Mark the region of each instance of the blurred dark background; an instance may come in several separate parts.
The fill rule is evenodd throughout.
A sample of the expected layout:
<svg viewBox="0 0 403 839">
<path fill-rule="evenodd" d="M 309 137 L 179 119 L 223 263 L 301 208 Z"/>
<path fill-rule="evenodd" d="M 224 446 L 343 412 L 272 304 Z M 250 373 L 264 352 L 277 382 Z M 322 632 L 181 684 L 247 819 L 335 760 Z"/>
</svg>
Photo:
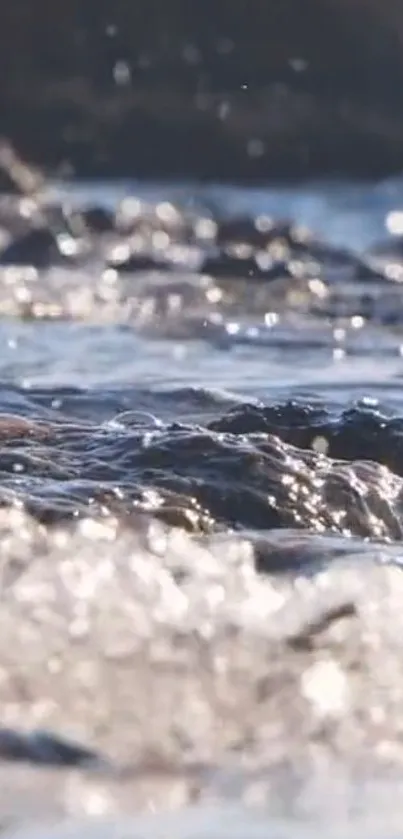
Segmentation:
<svg viewBox="0 0 403 839">
<path fill-rule="evenodd" d="M 249 179 L 330 176 L 376 177 L 403 169 L 403 0 L 30 0 L 3 1 L 0 32 L 0 130 L 26 157 L 51 169 L 71 170 L 80 176 L 138 176 Z"/>
</svg>

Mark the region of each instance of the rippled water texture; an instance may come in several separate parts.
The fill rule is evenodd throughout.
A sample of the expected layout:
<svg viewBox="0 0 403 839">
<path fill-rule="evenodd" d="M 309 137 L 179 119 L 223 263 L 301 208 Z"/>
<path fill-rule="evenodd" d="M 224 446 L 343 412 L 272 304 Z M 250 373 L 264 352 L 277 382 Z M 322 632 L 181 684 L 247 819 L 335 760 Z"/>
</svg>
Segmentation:
<svg viewBox="0 0 403 839">
<path fill-rule="evenodd" d="M 285 190 L 124 184 L 53 186 L 38 199 L 0 199 L 0 514 L 1 549 L 0 672 L 0 815 L 2 825 L 45 837 L 48 818 L 96 819 L 84 835 L 159 836 L 192 837 L 328 836 L 398 836 L 400 831 L 403 712 L 403 540 L 403 182 L 397 180 L 370 187 L 328 184 Z M 50 830 L 52 836 L 83 836 L 77 824 Z M 182 814 L 157 815 L 181 807 Z"/>
</svg>

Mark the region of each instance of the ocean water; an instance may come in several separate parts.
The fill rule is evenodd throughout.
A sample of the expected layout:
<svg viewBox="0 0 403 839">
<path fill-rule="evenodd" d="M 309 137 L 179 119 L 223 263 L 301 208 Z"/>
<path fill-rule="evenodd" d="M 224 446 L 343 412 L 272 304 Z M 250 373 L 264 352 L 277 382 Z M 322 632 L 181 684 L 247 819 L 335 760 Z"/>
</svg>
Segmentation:
<svg viewBox="0 0 403 839">
<path fill-rule="evenodd" d="M 403 679 L 403 178 L 374 184 L 328 183 L 252 188 L 189 184 L 53 183 L 35 200 L 3 197 L 0 201 L 0 479 L 1 583 L 0 636 L 0 821 L 6 836 L 195 837 L 396 837 L 402 835 Z"/>
</svg>

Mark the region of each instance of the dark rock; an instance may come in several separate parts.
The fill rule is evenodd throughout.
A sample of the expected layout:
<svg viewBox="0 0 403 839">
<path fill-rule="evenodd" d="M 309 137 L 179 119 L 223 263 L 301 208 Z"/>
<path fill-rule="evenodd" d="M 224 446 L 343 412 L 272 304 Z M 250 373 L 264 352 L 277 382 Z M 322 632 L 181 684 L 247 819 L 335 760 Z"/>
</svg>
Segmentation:
<svg viewBox="0 0 403 839">
<path fill-rule="evenodd" d="M 63 252 L 63 245 L 54 231 L 47 227 L 39 227 L 27 231 L 15 237 L 0 253 L 0 265 L 5 266 L 17 265 L 24 266 L 32 266 L 38 269 L 45 269 L 55 265 L 65 265 L 74 264 L 79 254 L 79 250 L 73 237 L 67 234 L 69 245 Z"/>
<path fill-rule="evenodd" d="M 345 248 L 333 246 L 328 244 L 322 243 L 315 240 L 307 244 L 301 243 L 294 245 L 294 249 L 301 255 L 302 254 L 309 256 L 317 261 L 326 267 L 354 270 L 357 264 L 357 258 L 355 254 Z"/>
<path fill-rule="evenodd" d="M 38 268 L 46 268 L 55 261 L 60 261 L 60 253 L 57 244 L 56 238 L 52 231 L 47 228 L 40 228 L 31 230 L 14 239 L 0 254 L 0 264 L 4 266 L 11 265 L 29 265 Z"/>
<path fill-rule="evenodd" d="M 244 257 L 240 256 L 234 256 L 222 251 L 219 255 L 206 257 L 201 268 L 202 273 L 211 275 L 217 278 L 223 278 L 256 279 L 268 281 L 293 277 L 293 275 L 287 263 L 282 261 L 272 261 L 267 257 L 267 267 L 265 267 L 266 255 L 264 257 L 263 265 L 259 264 L 258 260 L 258 254 Z"/>
<path fill-rule="evenodd" d="M 20 761 L 49 766 L 97 768 L 103 761 L 95 752 L 80 745 L 67 741 L 47 732 L 39 731 L 31 733 L 20 732 L 7 728 L 0 728 L 0 758 L 4 760 Z"/>
<path fill-rule="evenodd" d="M 132 273 L 148 271 L 166 271 L 172 269 L 171 263 L 148 254 L 139 254 L 133 253 L 122 261 L 111 259 L 108 262 L 108 266 L 122 273 Z"/>
<path fill-rule="evenodd" d="M 106 208 L 101 206 L 91 206 L 83 209 L 81 213 L 84 223 L 90 233 L 101 234 L 111 232 L 115 229 L 115 222 L 114 213 Z"/>
<path fill-rule="evenodd" d="M 267 243 L 269 239 L 268 234 L 271 230 L 273 225 L 268 218 L 267 225 L 260 229 L 257 225 L 257 221 L 249 216 L 240 216 L 230 219 L 226 219 L 219 223 L 217 234 L 217 243 L 220 247 L 235 243 L 247 243 L 256 247 L 264 247 Z"/>
<path fill-rule="evenodd" d="M 361 259 L 357 259 L 355 267 L 353 280 L 368 282 L 372 282 L 393 283 L 393 280 L 388 277 L 379 267 L 379 269 L 366 260 Z"/>
</svg>

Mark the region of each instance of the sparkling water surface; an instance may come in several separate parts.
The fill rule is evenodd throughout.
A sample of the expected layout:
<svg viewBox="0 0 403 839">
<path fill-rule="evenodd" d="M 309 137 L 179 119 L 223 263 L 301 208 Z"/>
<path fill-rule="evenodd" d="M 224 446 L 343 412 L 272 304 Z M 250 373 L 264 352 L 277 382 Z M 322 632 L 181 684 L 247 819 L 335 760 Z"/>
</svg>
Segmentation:
<svg viewBox="0 0 403 839">
<path fill-rule="evenodd" d="M 0 763 L 0 814 L 6 835 L 30 837 L 176 837 L 181 839 L 287 837 L 397 837 L 403 834 L 401 747 L 403 719 L 402 613 L 403 505 L 403 250 L 403 178 L 374 184 L 318 183 L 285 188 L 182 184 L 108 183 L 50 184 L 46 201 L 73 209 L 97 205 L 114 211 L 134 196 L 141 229 L 91 238 L 89 253 L 74 264 L 0 266 L 0 528 L 2 532 L 2 614 L 0 618 L 0 693 L 4 727 L 20 730 L 45 729 L 88 745 L 119 767 L 118 774 Z M 315 236 L 301 257 L 278 236 L 269 255 L 291 271 L 272 280 L 217 275 L 202 268 L 211 239 L 189 240 L 186 224 L 202 232 L 238 216 L 291 221 Z M 108 255 L 132 240 L 172 259 L 177 269 L 120 270 Z"/>
</svg>

